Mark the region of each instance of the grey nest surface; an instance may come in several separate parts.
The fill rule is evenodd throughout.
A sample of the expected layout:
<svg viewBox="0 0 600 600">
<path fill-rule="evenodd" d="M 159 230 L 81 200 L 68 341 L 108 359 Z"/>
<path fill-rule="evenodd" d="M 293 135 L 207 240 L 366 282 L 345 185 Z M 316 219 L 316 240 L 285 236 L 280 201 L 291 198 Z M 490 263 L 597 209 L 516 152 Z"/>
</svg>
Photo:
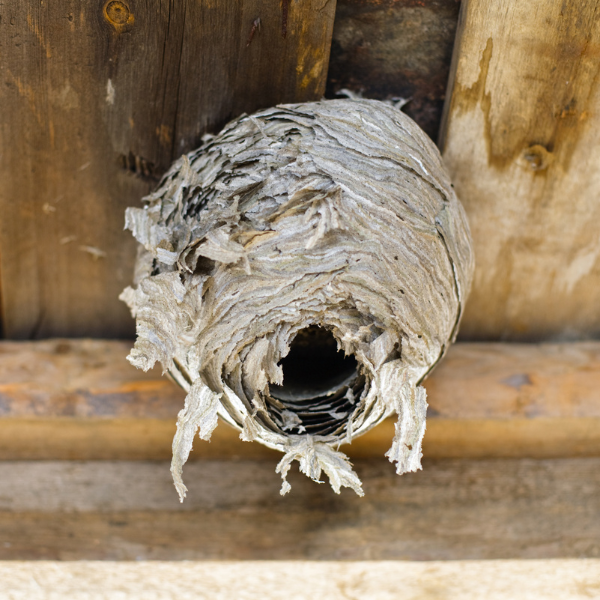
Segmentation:
<svg viewBox="0 0 600 600">
<path fill-rule="evenodd" d="M 231 121 L 217 136 L 206 136 L 203 146 L 176 161 L 142 207 L 127 209 L 126 224 L 140 244 L 134 284 L 121 294 L 137 321 L 137 340 L 128 360 L 147 371 L 158 361 L 187 392 L 173 444 L 172 474 L 181 499 L 186 495 L 181 473 L 196 434 L 208 440 L 219 418 L 240 430 L 241 440 L 256 441 L 285 453 L 276 470 L 283 478 L 282 494 L 290 489 L 286 476 L 293 460 L 299 461 L 301 471 L 318 482 L 324 471 L 336 493 L 344 485 L 362 494 L 361 482 L 340 447 L 395 413 L 399 419 L 388 456 L 400 473 L 420 469 L 427 402 L 421 382 L 440 360 L 455 337 L 472 277 L 473 259 L 468 223 L 435 146 L 413 121 L 392 105 L 372 100 L 348 99 L 279 106 Z"/>
</svg>

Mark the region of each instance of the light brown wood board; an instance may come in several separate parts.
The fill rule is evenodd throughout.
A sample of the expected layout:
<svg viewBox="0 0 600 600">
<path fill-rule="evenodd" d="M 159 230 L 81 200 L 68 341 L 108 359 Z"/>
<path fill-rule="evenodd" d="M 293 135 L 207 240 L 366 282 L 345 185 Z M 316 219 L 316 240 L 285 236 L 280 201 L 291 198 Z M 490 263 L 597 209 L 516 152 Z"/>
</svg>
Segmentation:
<svg viewBox="0 0 600 600">
<path fill-rule="evenodd" d="M 134 323 L 117 296 L 131 281 L 135 248 L 134 240 L 123 228 L 125 207 L 137 204 L 174 159 L 198 146 L 205 131 L 216 131 L 234 116 L 278 103 L 319 99 L 324 91 L 336 0 L 276 1 L 272 0 L 151 2 L 147 0 L 68 1 L 31 3 L 8 0 L 0 5 L 0 266 L 4 336 L 23 339 L 61 336 L 131 337 Z"/>
<path fill-rule="evenodd" d="M 463 600 L 525 600 L 543 598 L 547 600 L 589 600 L 597 593 L 600 563 L 597 559 L 556 559 L 552 560 L 448 561 L 360 561 L 356 562 L 272 561 L 187 561 L 183 562 L 145 561 L 127 563 L 84 561 L 59 562 L 53 561 L 16 561 L 0 564 L 0 599 L 46 600 L 49 596 L 74 600 L 103 600 L 107 598 L 176 598 L 180 600 L 240 600 L 280 600 L 282 596 L 289 600 L 345 600 L 359 598 L 367 600 L 434 600 L 440 598 L 459 598 Z"/>
<path fill-rule="evenodd" d="M 131 346 L 129 342 L 92 340 L 51 340 L 36 342 L 4 342 L 0 344 L 0 460 L 23 459 L 169 459 L 178 411 L 182 409 L 185 393 L 160 374 L 159 368 L 147 373 L 135 369 L 124 359 Z M 600 456 L 600 342 L 531 345 L 521 344 L 460 343 L 452 347 L 447 357 L 425 382 L 429 403 L 427 429 L 423 445 L 425 457 L 535 457 Z M 241 442 L 238 432 L 221 423 L 214 432 L 210 443 L 197 440 L 191 458 L 267 458 L 274 462 L 280 455 L 256 443 Z M 354 458 L 378 457 L 382 462 L 393 438 L 394 422 L 390 420 L 341 448 Z"/>
<path fill-rule="evenodd" d="M 356 460 L 355 467 L 364 484 L 364 498 L 345 488 L 338 496 L 328 486 L 315 483 L 293 468 L 290 480 L 293 489 L 284 498 L 279 495 L 281 481 L 271 461 L 241 460 L 204 460 L 187 464 L 184 472 L 189 491 L 186 500 L 180 505 L 171 478 L 168 462 L 0 462 L 0 560 L 337 560 L 460 560 L 594 558 L 600 557 L 600 458 L 561 459 L 425 460 L 422 471 L 399 476 L 386 460 Z"/>
<path fill-rule="evenodd" d="M 472 292 L 466 308 L 461 333 L 464 340 L 558 340 L 597 337 L 600 333 L 600 134 L 600 5 L 592 0 L 559 2 L 506 0 L 462 1 L 440 144 L 458 195 L 467 210 L 474 240 L 477 267 Z"/>
</svg>

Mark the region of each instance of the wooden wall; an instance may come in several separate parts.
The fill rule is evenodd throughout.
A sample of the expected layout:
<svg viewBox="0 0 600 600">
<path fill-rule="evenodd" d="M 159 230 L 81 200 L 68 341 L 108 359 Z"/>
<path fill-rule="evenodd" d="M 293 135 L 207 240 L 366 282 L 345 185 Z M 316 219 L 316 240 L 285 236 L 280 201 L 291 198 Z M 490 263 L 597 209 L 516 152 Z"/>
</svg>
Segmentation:
<svg viewBox="0 0 600 600">
<path fill-rule="evenodd" d="M 402 110 L 421 126 L 432 139 L 437 138 L 445 96 L 460 5 L 458 0 L 338 0 L 333 33 L 326 96 L 332 98 L 343 88 L 361 92 L 365 97 L 383 100 L 398 97 L 410 100 Z"/>
<path fill-rule="evenodd" d="M 439 143 L 471 222 L 477 259 L 475 283 L 462 326 L 462 339 L 537 341 L 600 337 L 600 182 L 597 166 L 600 162 L 600 18 L 594 1 L 502 0 L 338 0 L 280 0 L 150 2 L 146 0 L 42 3 L 36 4 L 7 0 L 0 7 L 0 272 L 4 336 L 12 339 L 31 339 L 57 336 L 132 337 L 134 323 L 116 296 L 130 280 L 135 248 L 131 236 L 122 230 L 124 207 L 138 203 L 173 159 L 197 145 L 204 131 L 214 131 L 237 114 L 281 102 L 333 97 L 344 86 L 375 98 L 410 97 L 405 109 L 435 140 L 446 101 Z"/>
<path fill-rule="evenodd" d="M 493 0 L 464 2 L 458 31 L 441 146 L 457 192 L 469 215 L 475 246 L 477 269 L 462 328 L 463 339 L 540 340 L 600 337 L 600 7 L 595 0 L 570 0 L 558 3 L 545 0 Z"/>
<path fill-rule="evenodd" d="M 265 0 L 155 1 L 151 0 L 31 2 L 7 0 L 0 5 L 0 265 L 4 335 L 12 339 L 31 339 L 57 336 L 132 337 L 134 332 L 133 320 L 116 296 L 131 280 L 135 246 L 131 234 L 123 232 L 124 208 L 137 203 L 174 159 L 198 145 L 204 132 L 215 130 L 240 113 L 283 102 L 319 99 L 324 91 L 336 0 L 305 0 L 298 2 Z"/>
</svg>

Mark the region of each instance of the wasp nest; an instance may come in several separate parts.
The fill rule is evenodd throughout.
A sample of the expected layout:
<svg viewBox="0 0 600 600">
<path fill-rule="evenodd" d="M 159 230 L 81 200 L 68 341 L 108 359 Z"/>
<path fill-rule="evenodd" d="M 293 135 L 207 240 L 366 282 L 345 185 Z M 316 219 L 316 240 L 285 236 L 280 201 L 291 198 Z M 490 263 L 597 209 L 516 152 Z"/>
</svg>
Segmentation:
<svg viewBox="0 0 600 600">
<path fill-rule="evenodd" d="M 218 416 L 241 431 L 241 440 L 256 441 L 285 453 L 276 470 L 283 478 L 282 494 L 291 488 L 285 478 L 294 459 L 303 473 L 317 481 L 324 470 L 336 492 L 346 485 L 362 495 L 361 483 L 340 447 L 395 413 L 398 417 L 395 436 L 387 456 L 397 464 L 397 473 L 419 470 L 427 404 L 425 390 L 419 384 L 439 361 L 455 336 L 472 275 L 473 263 L 469 227 L 435 146 L 416 124 L 396 108 L 383 102 L 352 99 L 279 106 L 231 121 L 218 136 L 207 137 L 202 147 L 175 162 L 154 193 L 144 198 L 144 207 L 127 209 L 126 224 L 140 244 L 134 286 L 122 294 L 137 321 L 137 340 L 128 360 L 146 371 L 158 361 L 187 392 L 173 444 L 172 474 L 181 499 L 187 491 L 180 476 L 197 431 L 205 441 L 217 425 Z"/>
</svg>

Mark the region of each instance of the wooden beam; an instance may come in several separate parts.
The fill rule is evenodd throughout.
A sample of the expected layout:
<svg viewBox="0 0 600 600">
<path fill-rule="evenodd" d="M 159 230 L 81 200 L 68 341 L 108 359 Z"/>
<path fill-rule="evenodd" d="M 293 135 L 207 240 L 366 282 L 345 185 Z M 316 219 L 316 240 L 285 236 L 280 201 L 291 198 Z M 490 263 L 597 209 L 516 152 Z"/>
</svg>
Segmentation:
<svg viewBox="0 0 600 600">
<path fill-rule="evenodd" d="M 128 342 L 92 340 L 50 340 L 38 342 L 4 342 L 0 344 L 0 459 L 169 459 L 177 412 L 182 408 L 184 393 L 156 369 L 146 374 L 130 366 L 125 357 L 132 345 Z M 428 392 L 429 413 L 423 453 L 428 457 L 520 457 L 600 456 L 600 342 L 584 342 L 563 344 L 457 344 L 425 384 Z M 259 445 L 240 441 L 237 432 L 222 423 L 216 430 L 210 443 L 196 441 L 193 457 L 270 457 L 273 461 L 279 455 Z M 393 438 L 393 421 L 387 422 L 342 449 L 354 457 L 383 457 Z"/>
<path fill-rule="evenodd" d="M 4 334 L 11 340 L 64 336 L 131 337 L 135 328 L 127 309 L 116 297 L 131 282 L 136 243 L 123 229 L 125 207 L 138 204 L 174 159 L 198 146 L 205 131 L 214 131 L 239 114 L 279 103 L 319 99 L 324 91 L 336 0 L 278 1 L 273 0 L 156 2 L 145 0 L 93 1 L 70 0 L 32 4 L 7 0 L 0 5 L 0 182 L 0 269 Z"/>
<path fill-rule="evenodd" d="M 77 600 L 113 597 L 126 598 L 152 598 L 163 597 L 200 600 L 215 598 L 236 600 L 240 598 L 278 600 L 283 596 L 291 600 L 302 600 L 315 597 L 321 600 L 344 600 L 350 598 L 388 599 L 395 598 L 459 598 L 463 600 L 519 600 L 527 598 L 543 598 L 547 600 L 587 600 L 596 594 L 600 560 L 529 560 L 525 561 L 379 562 L 325 562 L 243 561 L 235 562 L 141 562 L 126 563 L 104 562 L 12 562 L 0 565 L 0 597 L 44 600 L 50 596 Z"/>
<path fill-rule="evenodd" d="M 356 470 L 363 482 L 365 495 L 362 499 L 349 489 L 336 496 L 327 485 L 318 485 L 293 468 L 290 474 L 291 492 L 283 498 L 279 495 L 281 481 L 271 460 L 202 460 L 187 464 L 183 472 L 190 491 L 181 505 L 171 479 L 168 462 L 0 462 L 0 560 L 12 560 L 465 560 L 598 558 L 600 534 L 600 458 L 541 460 L 513 459 L 473 460 L 425 460 L 422 471 L 397 477 L 393 466 L 383 459 L 354 461 Z"/>
<path fill-rule="evenodd" d="M 327 97 L 333 97 L 343 88 L 362 93 L 367 98 L 388 99 L 401 97 L 409 101 L 403 109 L 433 140 L 437 139 L 445 95 L 460 4 L 453 0 L 338 0 L 334 26 L 327 84 Z"/>
<path fill-rule="evenodd" d="M 467 210 L 474 239 L 477 270 L 461 329 L 463 339 L 539 340 L 588 338 L 600 335 L 600 241 L 598 225 L 600 215 L 598 166 L 600 161 L 600 10 L 595 0 L 556 2 L 548 0 L 463 0 L 440 143 L 458 195 Z"/>
</svg>

